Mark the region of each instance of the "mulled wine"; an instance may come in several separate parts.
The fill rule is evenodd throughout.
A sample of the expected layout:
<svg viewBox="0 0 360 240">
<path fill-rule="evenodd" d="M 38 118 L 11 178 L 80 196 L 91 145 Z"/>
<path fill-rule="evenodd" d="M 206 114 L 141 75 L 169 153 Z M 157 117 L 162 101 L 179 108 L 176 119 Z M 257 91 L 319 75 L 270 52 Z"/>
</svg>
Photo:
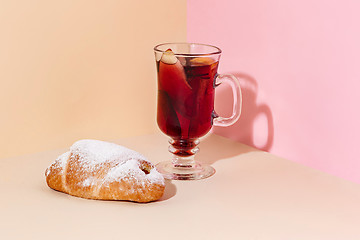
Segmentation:
<svg viewBox="0 0 360 240">
<path fill-rule="evenodd" d="M 168 50 L 157 63 L 158 79 L 158 100 L 157 123 L 162 132 L 169 136 L 173 139 L 175 145 L 182 145 L 183 151 L 177 151 L 176 155 L 192 155 L 192 152 L 187 152 L 185 143 L 189 145 L 189 149 L 193 148 L 193 140 L 205 135 L 211 128 L 214 115 L 214 80 L 217 72 L 218 62 L 208 57 L 181 58 L 174 55 L 171 50 Z"/>
<path fill-rule="evenodd" d="M 170 142 L 169 151 L 173 154 L 171 161 L 162 161 L 156 165 L 157 170 L 162 173 L 164 177 L 169 179 L 188 180 L 207 178 L 215 173 L 215 169 L 206 164 L 195 161 L 194 157 L 198 150 L 199 138 L 208 133 L 213 125 L 220 126 L 229 126 L 236 122 L 240 115 L 241 111 L 241 91 L 238 79 L 232 75 L 221 75 L 217 74 L 217 70 L 221 52 L 219 48 L 207 44 L 187 43 L 166 43 L 157 45 L 154 49 L 157 68 L 158 82 L 158 98 L 157 121 L 158 125 L 162 132 L 170 137 L 169 144 Z M 217 116 L 214 110 L 214 97 L 215 87 L 222 83 L 226 83 L 230 85 L 233 91 L 233 112 L 232 116 L 228 118 Z"/>
</svg>

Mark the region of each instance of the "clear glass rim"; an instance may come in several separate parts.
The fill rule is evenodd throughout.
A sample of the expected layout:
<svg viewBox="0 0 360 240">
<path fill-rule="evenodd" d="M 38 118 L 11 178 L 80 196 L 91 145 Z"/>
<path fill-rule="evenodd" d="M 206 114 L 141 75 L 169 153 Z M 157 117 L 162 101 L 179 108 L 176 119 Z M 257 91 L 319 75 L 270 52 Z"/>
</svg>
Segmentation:
<svg viewBox="0 0 360 240">
<path fill-rule="evenodd" d="M 154 51 L 156 52 L 163 53 L 167 50 L 164 51 L 159 49 L 159 47 L 166 45 L 196 45 L 209 47 L 214 49 L 214 51 L 210 51 L 207 53 L 173 53 L 177 56 L 199 56 L 209 56 L 219 54 L 221 54 L 221 49 L 215 46 L 207 44 L 199 43 L 178 42 L 168 42 L 170 43 L 165 43 L 159 44 L 154 47 Z"/>
</svg>

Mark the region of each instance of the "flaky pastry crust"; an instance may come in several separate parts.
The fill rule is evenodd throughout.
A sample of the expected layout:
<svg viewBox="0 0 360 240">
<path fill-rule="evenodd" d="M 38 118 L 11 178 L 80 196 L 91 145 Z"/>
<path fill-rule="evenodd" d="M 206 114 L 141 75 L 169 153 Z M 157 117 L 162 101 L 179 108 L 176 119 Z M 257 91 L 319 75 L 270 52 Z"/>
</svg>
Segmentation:
<svg viewBox="0 0 360 240">
<path fill-rule="evenodd" d="M 113 200 L 125 200 L 137 202 L 149 202 L 157 200 L 161 198 L 164 192 L 165 187 L 164 178 L 156 170 L 153 164 L 149 162 L 141 155 L 136 152 L 115 144 L 94 140 L 80 140 L 71 147 L 69 152 L 67 152 L 58 157 L 46 170 L 45 174 L 47 183 L 50 188 L 75 196 L 90 199 Z"/>
</svg>

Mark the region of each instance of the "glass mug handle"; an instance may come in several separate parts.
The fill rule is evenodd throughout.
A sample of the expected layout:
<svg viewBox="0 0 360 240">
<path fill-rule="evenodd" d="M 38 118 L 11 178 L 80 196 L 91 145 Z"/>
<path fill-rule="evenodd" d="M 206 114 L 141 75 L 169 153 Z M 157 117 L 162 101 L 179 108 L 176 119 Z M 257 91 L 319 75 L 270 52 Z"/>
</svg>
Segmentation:
<svg viewBox="0 0 360 240">
<path fill-rule="evenodd" d="M 229 117 L 222 117 L 218 116 L 215 112 L 215 116 L 213 120 L 213 125 L 216 126 L 226 127 L 234 124 L 239 118 L 241 114 L 242 106 L 242 94 L 239 80 L 234 75 L 228 74 L 220 74 L 216 76 L 215 81 L 215 87 L 219 86 L 220 84 L 225 83 L 229 84 L 232 90 L 233 96 L 233 111 L 231 116 Z"/>
</svg>

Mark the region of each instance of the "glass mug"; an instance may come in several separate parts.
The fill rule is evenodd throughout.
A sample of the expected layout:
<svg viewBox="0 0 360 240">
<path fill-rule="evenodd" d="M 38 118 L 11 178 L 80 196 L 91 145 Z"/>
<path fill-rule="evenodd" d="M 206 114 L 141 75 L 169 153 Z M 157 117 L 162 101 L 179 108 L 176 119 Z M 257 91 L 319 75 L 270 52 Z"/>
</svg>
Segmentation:
<svg viewBox="0 0 360 240">
<path fill-rule="evenodd" d="M 169 179 L 186 180 L 201 179 L 209 177 L 215 173 L 215 169 L 210 166 L 194 161 L 194 156 L 198 151 L 199 138 L 208 133 L 213 126 L 229 126 L 236 122 L 241 115 L 242 97 L 240 85 L 238 79 L 232 75 L 222 75 L 217 72 L 221 50 L 217 47 L 205 44 L 185 43 L 166 43 L 155 46 L 154 50 L 156 59 L 158 82 L 157 117 L 157 123 L 161 131 L 165 134 L 170 137 L 169 144 L 170 142 L 169 150 L 173 156 L 171 161 L 160 162 L 156 166 L 158 171 L 162 173 L 165 178 Z M 214 110 L 214 102 L 215 88 L 222 83 L 227 83 L 232 87 L 234 101 L 232 117 L 227 118 L 218 116 Z"/>
</svg>

